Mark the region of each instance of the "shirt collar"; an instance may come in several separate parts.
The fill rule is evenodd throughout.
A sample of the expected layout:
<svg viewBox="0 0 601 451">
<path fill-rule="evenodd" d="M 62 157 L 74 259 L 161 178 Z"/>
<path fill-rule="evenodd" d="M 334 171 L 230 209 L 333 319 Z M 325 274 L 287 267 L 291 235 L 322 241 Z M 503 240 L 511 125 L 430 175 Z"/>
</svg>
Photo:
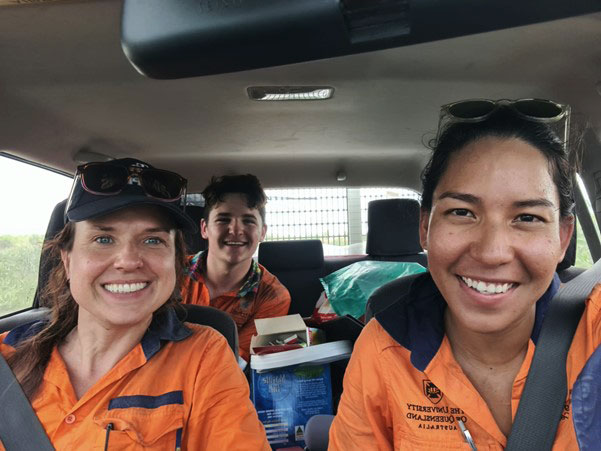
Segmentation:
<svg viewBox="0 0 601 451">
<path fill-rule="evenodd" d="M 419 370 L 423 372 L 438 351 L 444 336 L 444 312 L 446 308 L 446 303 L 431 277 L 430 273 L 426 273 L 417 277 L 410 286 L 407 294 L 399 298 L 399 300 L 376 315 L 377 320 L 393 339 L 411 352 L 411 363 Z M 549 303 L 558 290 L 560 283 L 559 278 L 556 273 L 549 287 L 536 304 L 535 322 L 531 336 L 532 341 L 536 344 L 541 328 L 544 316 L 549 307 Z"/>
<path fill-rule="evenodd" d="M 162 309 L 154 314 L 151 324 L 142 338 L 141 343 L 142 348 L 147 360 L 148 360 L 159 351 L 163 342 L 168 341 L 181 341 L 192 335 L 192 331 L 181 322 L 176 313 L 174 307 L 169 306 Z"/>
<path fill-rule="evenodd" d="M 250 294 L 256 294 L 260 283 L 262 272 L 260 265 L 253 259 L 251 261 L 251 267 L 243 283 L 236 296 L 239 298 L 245 297 Z M 187 275 L 194 281 L 203 281 L 203 274 L 206 267 L 206 263 L 208 251 L 204 250 L 190 257 L 188 265 Z"/>
<path fill-rule="evenodd" d="M 179 341 L 183 340 L 191 335 L 192 331 L 183 324 L 178 317 L 173 307 L 169 306 L 161 309 L 154 314 L 152 321 L 149 327 L 142 338 L 141 345 L 146 358 L 148 360 L 159 351 L 163 342 L 168 341 Z M 4 339 L 3 343 L 14 348 L 20 343 L 26 339 L 31 337 L 41 331 L 47 325 L 48 320 L 29 322 L 19 326 L 11 330 Z"/>
</svg>

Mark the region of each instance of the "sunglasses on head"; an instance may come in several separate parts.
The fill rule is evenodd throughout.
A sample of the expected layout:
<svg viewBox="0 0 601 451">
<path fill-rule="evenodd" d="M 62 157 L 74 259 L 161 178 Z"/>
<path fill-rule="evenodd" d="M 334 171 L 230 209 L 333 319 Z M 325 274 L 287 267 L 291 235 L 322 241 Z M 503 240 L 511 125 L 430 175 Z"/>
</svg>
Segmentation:
<svg viewBox="0 0 601 451">
<path fill-rule="evenodd" d="M 75 184 L 79 176 L 83 190 L 96 195 L 118 195 L 127 185 L 138 184 L 148 196 L 168 202 L 176 201 L 185 195 L 187 180 L 177 174 L 166 170 L 135 166 L 126 167 L 109 163 L 96 162 L 82 165 L 77 168 Z"/>
<path fill-rule="evenodd" d="M 515 100 L 503 99 L 499 100 L 477 99 L 469 99 L 448 104 L 441 107 L 441 118 L 445 116 L 450 117 L 452 120 L 460 122 L 477 122 L 486 120 L 489 116 L 501 106 L 508 106 L 520 116 L 528 120 L 545 123 L 558 121 L 568 115 L 570 110 L 569 106 L 542 99 L 519 99 Z"/>
</svg>

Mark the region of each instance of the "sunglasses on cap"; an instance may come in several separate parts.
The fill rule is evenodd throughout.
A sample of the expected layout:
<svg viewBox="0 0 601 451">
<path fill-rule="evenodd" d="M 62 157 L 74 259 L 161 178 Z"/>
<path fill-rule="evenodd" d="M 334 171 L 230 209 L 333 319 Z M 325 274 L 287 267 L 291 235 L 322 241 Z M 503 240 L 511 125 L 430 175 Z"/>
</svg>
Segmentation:
<svg viewBox="0 0 601 451">
<path fill-rule="evenodd" d="M 552 101 L 541 99 L 519 99 L 515 100 L 503 99 L 498 100 L 478 99 L 470 99 L 451 103 L 441 107 L 441 117 L 446 116 L 457 122 L 477 122 L 486 120 L 489 116 L 501 106 L 507 106 L 523 118 L 531 121 L 547 123 L 558 121 L 568 115 L 570 110 L 569 106 L 556 103 Z"/>
<path fill-rule="evenodd" d="M 137 185 L 141 187 L 145 195 L 166 202 L 174 202 L 183 198 L 185 199 L 187 180 L 178 174 L 165 170 L 146 167 L 138 163 L 134 163 L 128 166 L 119 165 L 108 162 L 95 162 L 82 165 L 77 168 L 72 189 L 66 207 L 66 212 L 70 208 L 75 190 L 79 180 L 83 190 L 94 195 L 103 196 L 111 196 L 119 194 L 129 185 Z"/>
</svg>

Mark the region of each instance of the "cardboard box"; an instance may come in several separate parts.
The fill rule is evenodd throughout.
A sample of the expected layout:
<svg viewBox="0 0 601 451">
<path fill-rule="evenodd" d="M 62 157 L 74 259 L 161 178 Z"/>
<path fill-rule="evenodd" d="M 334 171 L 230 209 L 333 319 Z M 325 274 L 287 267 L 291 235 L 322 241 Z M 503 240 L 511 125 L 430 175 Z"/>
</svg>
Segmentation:
<svg viewBox="0 0 601 451">
<path fill-rule="evenodd" d="M 300 341 L 304 342 L 307 346 L 311 346 L 311 335 L 302 317 L 298 314 L 284 316 L 271 318 L 256 319 L 255 323 L 257 334 L 251 338 L 250 350 L 252 354 L 261 354 L 271 352 L 277 352 L 301 348 L 302 346 L 298 344 L 285 345 L 287 344 L 273 345 L 277 340 L 282 341 L 292 335 L 296 335 Z"/>
</svg>

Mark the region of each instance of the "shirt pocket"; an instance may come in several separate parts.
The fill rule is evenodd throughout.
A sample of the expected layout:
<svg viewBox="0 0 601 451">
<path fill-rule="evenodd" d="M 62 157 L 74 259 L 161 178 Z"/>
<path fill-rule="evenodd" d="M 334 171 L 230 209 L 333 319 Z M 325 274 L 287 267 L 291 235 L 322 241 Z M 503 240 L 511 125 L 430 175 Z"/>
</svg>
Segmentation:
<svg viewBox="0 0 601 451">
<path fill-rule="evenodd" d="M 166 395 L 178 393 L 180 398 L 174 402 L 165 395 L 157 396 L 129 396 L 112 399 L 109 405 L 109 409 L 103 414 L 94 417 L 95 424 L 101 428 L 101 439 L 98 443 L 97 449 L 105 449 L 105 444 L 108 440 L 108 450 L 176 450 L 181 448 L 181 439 L 184 422 L 184 412 L 183 403 L 176 402 L 181 399 L 181 392 L 173 392 Z"/>
</svg>

